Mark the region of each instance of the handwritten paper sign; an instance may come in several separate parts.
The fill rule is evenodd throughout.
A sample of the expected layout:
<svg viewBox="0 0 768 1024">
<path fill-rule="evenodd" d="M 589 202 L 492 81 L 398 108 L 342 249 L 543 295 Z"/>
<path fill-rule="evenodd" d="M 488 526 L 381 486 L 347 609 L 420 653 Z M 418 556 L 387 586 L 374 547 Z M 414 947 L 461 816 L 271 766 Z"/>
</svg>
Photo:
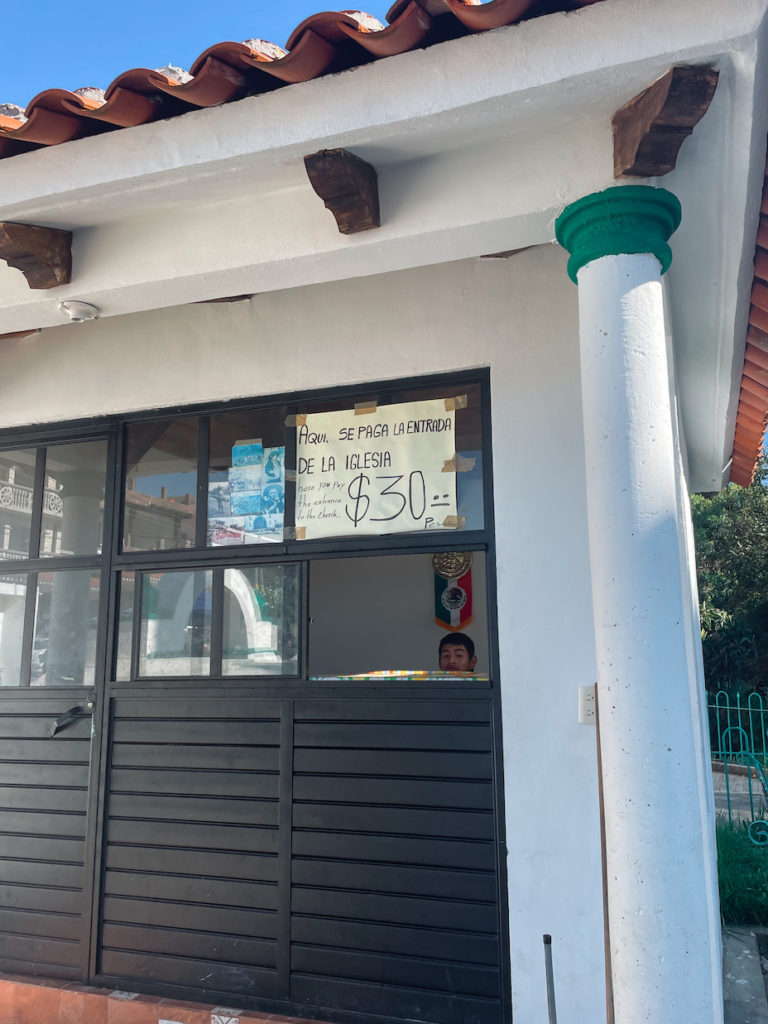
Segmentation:
<svg viewBox="0 0 768 1024">
<path fill-rule="evenodd" d="M 447 409 L 445 399 L 378 407 L 361 415 L 352 410 L 305 415 L 297 425 L 297 472 L 296 517 L 297 536 L 311 539 L 348 535 L 372 535 L 456 528 L 456 476 L 452 469 L 455 459 L 455 413 L 453 407 Z"/>
</svg>

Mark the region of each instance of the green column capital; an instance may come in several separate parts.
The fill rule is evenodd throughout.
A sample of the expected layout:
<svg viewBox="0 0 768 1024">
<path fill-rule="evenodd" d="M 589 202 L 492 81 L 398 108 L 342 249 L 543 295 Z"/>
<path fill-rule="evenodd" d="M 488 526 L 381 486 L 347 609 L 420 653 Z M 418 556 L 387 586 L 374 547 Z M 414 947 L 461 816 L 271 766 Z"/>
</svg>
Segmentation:
<svg viewBox="0 0 768 1024">
<path fill-rule="evenodd" d="M 607 255 L 648 253 L 656 256 L 661 266 L 661 274 L 665 273 L 671 264 L 672 254 L 667 241 L 681 222 L 681 206 L 676 196 L 664 189 L 641 185 L 628 185 L 614 187 L 585 196 L 566 207 L 555 222 L 556 240 L 569 252 L 568 275 L 575 284 L 579 270 L 587 263 Z"/>
</svg>

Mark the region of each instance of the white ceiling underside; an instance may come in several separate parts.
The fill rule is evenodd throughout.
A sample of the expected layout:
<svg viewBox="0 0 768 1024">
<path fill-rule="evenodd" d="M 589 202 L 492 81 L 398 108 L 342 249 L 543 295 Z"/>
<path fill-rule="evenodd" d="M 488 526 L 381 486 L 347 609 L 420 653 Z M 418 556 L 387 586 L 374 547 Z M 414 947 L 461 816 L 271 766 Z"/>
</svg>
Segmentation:
<svg viewBox="0 0 768 1024">
<path fill-rule="evenodd" d="M 674 256 L 668 291 L 681 405 L 693 489 L 718 489 L 732 440 L 768 126 L 764 25 L 767 0 L 606 0 L 600 4 L 416 51 L 312 82 L 165 121 L 106 134 L 0 161 L 0 219 L 73 230 L 73 283 L 48 291 L 31 291 L 21 273 L 0 262 L 0 333 L 61 325 L 58 302 L 74 298 L 94 303 L 106 317 L 209 299 L 347 279 L 553 242 L 555 217 L 570 201 L 613 184 L 611 115 L 674 64 L 715 64 L 721 76 L 711 108 L 682 148 L 676 171 L 657 181 L 681 199 L 684 222 L 672 241 Z M 305 153 L 344 146 L 377 166 L 383 226 L 357 235 L 343 237 L 309 185 L 302 159 Z"/>
</svg>

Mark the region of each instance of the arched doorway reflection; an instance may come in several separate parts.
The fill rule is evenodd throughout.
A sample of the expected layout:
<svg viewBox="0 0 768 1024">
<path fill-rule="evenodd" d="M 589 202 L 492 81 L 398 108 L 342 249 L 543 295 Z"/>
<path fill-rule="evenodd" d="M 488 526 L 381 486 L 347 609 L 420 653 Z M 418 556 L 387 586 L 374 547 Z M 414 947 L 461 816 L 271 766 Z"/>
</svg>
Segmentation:
<svg viewBox="0 0 768 1024">
<path fill-rule="evenodd" d="M 222 675 L 295 674 L 297 668 L 298 569 L 294 566 L 263 565 L 244 568 L 227 568 L 224 573 Z"/>
</svg>

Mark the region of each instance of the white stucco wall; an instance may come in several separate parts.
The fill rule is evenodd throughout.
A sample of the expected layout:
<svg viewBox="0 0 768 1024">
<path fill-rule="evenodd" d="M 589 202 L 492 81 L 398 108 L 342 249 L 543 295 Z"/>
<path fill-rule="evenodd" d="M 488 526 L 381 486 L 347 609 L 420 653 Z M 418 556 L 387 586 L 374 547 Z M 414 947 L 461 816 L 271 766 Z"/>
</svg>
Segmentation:
<svg viewBox="0 0 768 1024">
<path fill-rule="evenodd" d="M 241 303 L 194 305 L 50 330 L 0 345 L 0 427 L 86 416 L 487 366 L 491 369 L 500 654 L 503 711 L 512 980 L 515 1024 L 538 1024 L 547 1018 L 542 933 L 551 933 L 560 1024 L 597 1024 L 605 1018 L 601 878 L 594 728 L 577 722 L 577 688 L 595 679 L 588 556 L 578 352 L 577 291 L 565 275 L 565 254 L 553 247 L 539 247 L 506 260 L 475 260 L 260 295 Z"/>
</svg>

